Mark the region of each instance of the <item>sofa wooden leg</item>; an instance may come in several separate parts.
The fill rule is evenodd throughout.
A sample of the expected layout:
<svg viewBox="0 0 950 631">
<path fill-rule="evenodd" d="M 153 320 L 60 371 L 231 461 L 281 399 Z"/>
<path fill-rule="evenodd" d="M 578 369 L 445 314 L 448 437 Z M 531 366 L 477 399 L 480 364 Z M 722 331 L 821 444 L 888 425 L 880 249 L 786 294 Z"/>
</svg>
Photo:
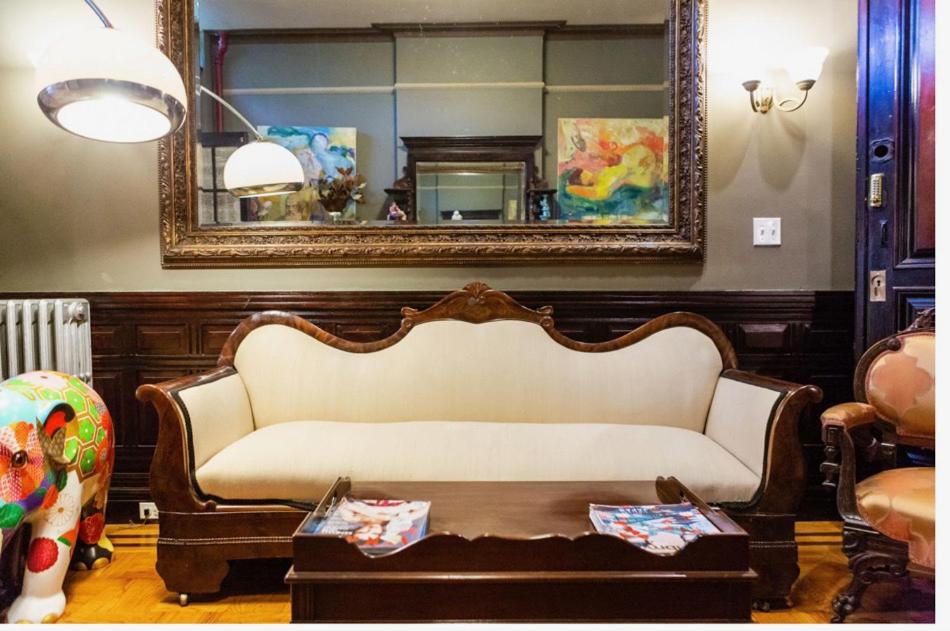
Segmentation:
<svg viewBox="0 0 950 631">
<path fill-rule="evenodd" d="M 898 557 L 875 551 L 870 551 L 857 554 L 850 559 L 849 566 L 853 574 L 851 583 L 833 599 L 832 604 L 833 615 L 831 619 L 832 623 L 840 623 L 860 606 L 863 594 L 870 585 L 881 580 L 895 580 L 903 578 L 907 573 L 907 559 Z"/>
<path fill-rule="evenodd" d="M 159 545 L 157 552 L 156 570 L 163 580 L 168 591 L 179 594 L 179 604 L 183 606 L 187 605 L 192 594 L 211 594 L 219 592 L 221 584 L 229 570 L 229 562 L 213 554 L 202 553 L 198 547 L 180 546 L 165 546 Z"/>
<path fill-rule="evenodd" d="M 791 606 L 791 594 L 793 586 L 799 575 L 798 552 L 794 528 L 794 515 L 733 512 L 726 510 L 728 515 L 750 534 L 750 566 L 758 575 L 752 589 L 753 605 L 758 611 Z"/>
<path fill-rule="evenodd" d="M 754 559 L 750 566 L 759 575 L 753 587 L 753 606 L 756 610 L 765 611 L 787 608 L 792 606 L 791 592 L 800 572 L 797 562 L 781 562 L 771 561 L 764 563 L 756 563 Z"/>
</svg>

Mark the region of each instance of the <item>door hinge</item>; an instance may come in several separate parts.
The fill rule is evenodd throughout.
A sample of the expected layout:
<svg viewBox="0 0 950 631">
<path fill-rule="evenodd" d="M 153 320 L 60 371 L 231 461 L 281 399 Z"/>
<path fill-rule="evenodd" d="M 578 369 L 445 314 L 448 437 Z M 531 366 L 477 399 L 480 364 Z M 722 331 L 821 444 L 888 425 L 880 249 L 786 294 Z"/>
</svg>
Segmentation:
<svg viewBox="0 0 950 631">
<path fill-rule="evenodd" d="M 869 302 L 886 302 L 887 298 L 886 274 L 886 270 L 874 270 L 870 271 L 869 284 Z"/>
</svg>

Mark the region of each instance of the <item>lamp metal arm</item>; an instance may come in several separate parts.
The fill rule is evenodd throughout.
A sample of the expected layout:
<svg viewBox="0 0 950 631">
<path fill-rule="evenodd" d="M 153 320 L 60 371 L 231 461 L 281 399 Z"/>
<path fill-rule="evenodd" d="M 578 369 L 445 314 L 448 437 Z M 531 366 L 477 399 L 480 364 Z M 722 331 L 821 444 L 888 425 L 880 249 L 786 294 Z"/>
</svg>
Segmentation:
<svg viewBox="0 0 950 631">
<path fill-rule="evenodd" d="M 93 0 L 85 0 L 85 2 L 96 15 L 105 27 L 110 29 L 114 28 L 112 24 L 102 11 L 96 4 Z"/>
<path fill-rule="evenodd" d="M 220 96 L 204 86 L 199 84 L 199 90 L 223 105 L 225 107 L 239 119 L 255 136 L 258 141 L 264 140 L 264 138 L 248 120 L 235 108 Z"/>
</svg>

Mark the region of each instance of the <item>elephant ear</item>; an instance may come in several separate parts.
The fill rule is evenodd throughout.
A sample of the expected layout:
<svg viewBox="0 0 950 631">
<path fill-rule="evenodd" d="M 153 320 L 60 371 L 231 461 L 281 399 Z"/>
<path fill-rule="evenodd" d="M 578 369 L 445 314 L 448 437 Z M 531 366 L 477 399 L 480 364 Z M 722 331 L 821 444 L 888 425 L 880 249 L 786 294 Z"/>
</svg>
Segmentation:
<svg viewBox="0 0 950 631">
<path fill-rule="evenodd" d="M 45 431 L 40 431 L 40 441 L 44 454 L 56 465 L 63 467 L 69 464 L 70 460 L 65 455 L 65 444 L 66 432 L 64 427 L 55 432 L 53 436 L 49 437 Z"/>
<path fill-rule="evenodd" d="M 40 443 L 44 453 L 55 466 L 64 467 L 70 463 L 69 459 L 65 455 L 66 424 L 75 417 L 75 413 L 70 405 L 63 403 L 58 403 L 50 408 L 41 422 L 42 428 L 39 432 Z"/>
</svg>

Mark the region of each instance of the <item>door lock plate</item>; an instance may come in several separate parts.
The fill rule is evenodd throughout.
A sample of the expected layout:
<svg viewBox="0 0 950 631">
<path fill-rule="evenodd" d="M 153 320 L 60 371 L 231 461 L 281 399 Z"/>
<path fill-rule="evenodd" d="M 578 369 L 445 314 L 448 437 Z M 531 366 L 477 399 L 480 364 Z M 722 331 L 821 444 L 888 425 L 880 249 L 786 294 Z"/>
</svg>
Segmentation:
<svg viewBox="0 0 950 631">
<path fill-rule="evenodd" d="M 886 270 L 874 270 L 870 272 L 869 283 L 869 302 L 886 302 L 887 298 L 886 274 Z"/>
</svg>

